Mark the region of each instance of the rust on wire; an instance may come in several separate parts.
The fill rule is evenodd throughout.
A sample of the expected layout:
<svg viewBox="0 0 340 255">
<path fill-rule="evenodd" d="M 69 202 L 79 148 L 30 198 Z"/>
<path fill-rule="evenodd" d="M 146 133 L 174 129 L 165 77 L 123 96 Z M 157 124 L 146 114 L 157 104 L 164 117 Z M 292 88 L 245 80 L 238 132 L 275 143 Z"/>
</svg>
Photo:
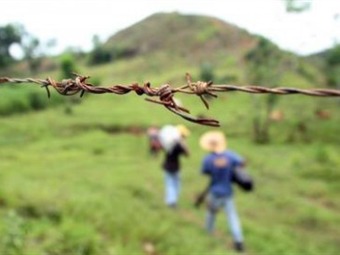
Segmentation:
<svg viewBox="0 0 340 255">
<path fill-rule="evenodd" d="M 47 96 L 50 97 L 50 92 L 49 87 L 53 87 L 59 94 L 66 96 L 71 96 L 79 93 L 81 97 L 86 93 L 99 94 L 110 93 L 122 95 L 133 92 L 140 96 L 145 94 L 149 97 L 146 100 L 153 103 L 162 105 L 170 111 L 189 121 L 203 125 L 217 127 L 219 126 L 219 121 L 208 118 L 197 118 L 191 115 L 189 110 L 178 105 L 174 99 L 174 93 L 181 93 L 195 95 L 199 97 L 207 109 L 209 109 L 209 105 L 207 101 L 204 97 L 206 95 L 217 97 L 216 93 L 223 92 L 231 92 L 235 91 L 258 94 L 267 94 L 286 95 L 299 94 L 311 96 L 326 97 L 340 97 L 340 90 L 330 89 L 303 89 L 284 87 L 271 88 L 251 85 L 247 86 L 225 85 L 216 85 L 211 82 L 202 82 L 204 81 L 193 82 L 190 74 L 186 73 L 186 84 L 180 87 L 174 88 L 169 84 L 164 84 L 159 87 L 152 88 L 149 82 L 144 83 L 142 86 L 137 83 L 126 85 L 113 85 L 106 87 L 96 86 L 87 82 L 88 76 L 83 76 L 75 73 L 75 79 L 65 79 L 59 82 L 50 78 L 44 79 L 40 79 L 26 78 L 22 79 L 18 78 L 0 77 L 0 84 L 5 83 L 12 83 L 16 84 L 23 83 L 31 83 L 40 85 L 46 89 Z M 159 99 L 151 98 L 155 97 Z"/>
</svg>

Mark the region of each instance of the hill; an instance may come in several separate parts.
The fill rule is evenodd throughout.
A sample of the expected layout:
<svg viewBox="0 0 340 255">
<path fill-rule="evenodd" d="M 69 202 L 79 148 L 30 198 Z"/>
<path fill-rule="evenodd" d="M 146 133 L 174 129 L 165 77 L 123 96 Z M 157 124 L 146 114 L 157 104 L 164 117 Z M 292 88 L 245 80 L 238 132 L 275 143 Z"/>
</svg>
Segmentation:
<svg viewBox="0 0 340 255">
<path fill-rule="evenodd" d="M 340 44 L 336 44 L 333 48 L 308 56 L 308 61 L 315 64 L 318 68 L 324 72 L 327 79 L 327 82 L 329 86 L 339 88 L 340 84 L 340 73 L 339 75 L 340 67 Z"/>
<path fill-rule="evenodd" d="M 173 13 L 159 13 L 152 15 L 141 21 L 113 35 L 104 43 L 103 47 L 110 52 L 113 56 L 118 55 L 128 59 L 133 59 L 139 57 L 145 58 L 145 65 L 153 68 L 165 70 L 174 68 L 174 66 L 183 66 L 183 73 L 189 69 L 194 69 L 198 70 L 203 64 L 208 63 L 212 66 L 216 72 L 222 76 L 232 77 L 232 82 L 237 82 L 244 83 L 249 82 L 249 78 L 246 73 L 247 65 L 252 61 L 246 58 L 247 54 L 258 47 L 260 42 L 265 40 L 272 50 L 265 56 L 270 63 L 270 59 L 280 57 L 287 75 L 306 76 L 302 78 L 312 79 L 321 84 L 323 80 L 323 75 L 314 65 L 294 54 L 283 50 L 269 40 L 260 36 L 251 33 L 237 26 L 213 17 L 197 15 L 185 15 L 175 12 Z M 222 79 L 218 79 L 214 82 L 226 82 Z M 287 78 L 283 78 L 282 83 L 287 82 Z"/>
<path fill-rule="evenodd" d="M 212 59 L 218 55 L 221 51 L 232 55 L 245 52 L 250 48 L 254 46 L 256 42 L 256 38 L 244 30 L 236 26 L 222 21 L 216 18 L 212 17 L 193 15 L 184 15 L 176 13 L 157 13 L 128 28 L 121 31 L 109 38 L 105 46 L 112 49 L 119 48 L 125 48 L 137 54 L 148 54 L 165 50 L 171 52 L 171 54 L 178 54 L 191 60 L 204 59 Z"/>
</svg>

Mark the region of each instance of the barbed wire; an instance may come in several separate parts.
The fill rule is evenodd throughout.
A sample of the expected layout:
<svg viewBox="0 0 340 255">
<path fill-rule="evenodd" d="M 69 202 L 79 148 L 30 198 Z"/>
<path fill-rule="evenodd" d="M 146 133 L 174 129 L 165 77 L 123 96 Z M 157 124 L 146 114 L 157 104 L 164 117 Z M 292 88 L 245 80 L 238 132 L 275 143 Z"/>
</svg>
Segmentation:
<svg viewBox="0 0 340 255">
<path fill-rule="evenodd" d="M 241 92 L 257 94 L 268 94 L 285 95 L 300 94 L 309 96 L 326 97 L 340 97 L 340 90 L 332 89 L 304 89 L 285 87 L 270 88 L 266 87 L 250 85 L 246 86 L 228 85 L 215 85 L 212 81 L 206 82 L 203 81 L 193 82 L 190 74 L 186 72 L 186 84 L 179 87 L 174 88 L 169 84 L 164 84 L 159 87 L 152 88 L 150 82 L 146 82 L 142 86 L 137 83 L 133 83 L 129 85 L 123 85 L 119 84 L 106 87 L 96 86 L 87 82 L 88 76 L 83 76 L 75 73 L 75 79 L 65 79 L 59 82 L 49 78 L 45 79 L 23 78 L 18 78 L 0 77 L 0 84 L 5 83 L 9 83 L 18 84 L 22 83 L 37 84 L 46 89 L 47 96 L 50 97 L 50 93 L 49 86 L 51 86 L 60 94 L 66 96 L 71 96 L 79 93 L 82 98 L 85 92 L 95 94 L 114 93 L 112 94 L 122 95 L 133 92 L 140 96 L 144 94 L 148 96 L 147 101 L 162 105 L 170 111 L 189 121 L 202 125 L 218 127 L 220 121 L 209 118 L 201 118 L 190 115 L 190 110 L 178 105 L 174 99 L 175 93 L 182 93 L 192 95 L 197 95 L 208 110 L 210 106 L 204 96 L 209 95 L 216 98 L 218 92 L 233 92 L 237 91 Z M 158 100 L 151 98 L 152 97 L 158 97 Z"/>
</svg>

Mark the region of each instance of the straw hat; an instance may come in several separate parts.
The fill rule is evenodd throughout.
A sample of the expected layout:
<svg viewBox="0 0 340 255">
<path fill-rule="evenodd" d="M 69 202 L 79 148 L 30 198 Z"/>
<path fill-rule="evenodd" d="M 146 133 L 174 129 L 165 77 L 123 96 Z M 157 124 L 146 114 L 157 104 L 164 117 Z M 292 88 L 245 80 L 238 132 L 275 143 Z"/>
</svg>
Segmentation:
<svg viewBox="0 0 340 255">
<path fill-rule="evenodd" d="M 190 135 L 190 131 L 189 130 L 186 126 L 182 125 L 177 125 L 176 127 L 179 132 L 180 133 L 182 137 L 188 137 Z"/>
<path fill-rule="evenodd" d="M 207 151 L 214 152 L 218 153 L 224 151 L 227 147 L 227 142 L 224 134 L 220 131 L 208 131 L 201 136 L 199 143 L 202 149 Z"/>
</svg>

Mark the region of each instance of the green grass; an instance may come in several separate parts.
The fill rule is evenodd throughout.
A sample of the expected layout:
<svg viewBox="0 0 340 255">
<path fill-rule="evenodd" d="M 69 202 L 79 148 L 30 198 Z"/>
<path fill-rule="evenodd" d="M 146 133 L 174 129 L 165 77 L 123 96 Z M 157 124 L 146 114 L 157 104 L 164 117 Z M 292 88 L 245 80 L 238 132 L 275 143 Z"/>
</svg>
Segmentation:
<svg viewBox="0 0 340 255">
<path fill-rule="evenodd" d="M 199 135 L 211 128 L 189 123 L 167 111 L 164 107 L 147 102 L 133 93 L 125 96 L 113 95 L 87 95 L 76 105 L 60 104 L 45 110 L 0 118 L 0 218 L 0 254 L 82 254 L 86 255 L 99 254 L 233 254 L 231 237 L 227 230 L 224 215 L 219 215 L 216 235 L 208 236 L 203 228 L 205 214 L 204 209 L 197 210 L 192 207 L 195 194 L 202 190 L 207 180 L 199 174 L 200 165 L 204 152 L 198 148 Z M 296 95 L 280 97 L 276 108 L 284 111 L 285 119 L 271 126 L 271 144 L 259 145 L 253 143 L 251 129 L 252 118 L 259 109 L 254 107 L 254 97 L 263 97 L 234 92 L 221 95 L 210 103 L 211 109 L 207 111 L 196 96 L 178 95 L 179 100 L 195 115 L 201 114 L 216 118 L 221 122 L 221 130 L 227 134 L 230 147 L 238 152 L 247 159 L 250 173 L 255 178 L 256 188 L 254 193 L 246 194 L 236 189 L 236 204 L 243 224 L 247 250 L 247 254 L 293 254 L 330 255 L 337 254 L 340 248 L 340 203 L 338 198 L 340 189 L 339 126 L 340 117 L 337 101 L 329 98 L 320 99 Z M 167 209 L 163 202 L 163 174 L 161 168 L 162 156 L 154 159 L 147 154 L 147 140 L 144 132 L 132 134 L 126 130 L 143 130 L 151 124 L 163 125 L 169 123 L 187 125 L 192 134 L 188 139 L 191 157 L 183 160 L 183 187 L 179 209 L 175 211 Z M 184 73 L 189 70 L 197 80 L 198 69 L 176 60 L 161 70 L 156 67 L 167 58 L 167 54 L 159 54 L 146 63 L 141 58 L 90 68 L 82 67 L 82 73 L 102 78 L 102 84 L 141 82 L 149 79 L 155 87 L 167 82 L 175 85 L 184 83 Z M 311 87 L 310 81 L 288 73 L 283 80 L 284 85 Z M 313 113 L 317 107 L 331 112 L 331 120 L 318 120 Z M 298 121 L 305 123 L 307 139 L 296 130 Z M 22 97 L 18 93 L 24 88 L 16 88 L 17 93 L 11 99 Z M 61 96 L 53 93 L 53 100 L 59 100 Z M 288 139 L 292 133 L 296 133 L 293 140 Z M 218 69 L 218 73 L 223 74 L 223 70 Z"/>
<path fill-rule="evenodd" d="M 219 216 L 216 236 L 210 237 L 203 230 L 204 209 L 196 210 L 192 205 L 194 195 L 202 189 L 206 181 L 199 173 L 200 163 L 204 154 L 197 146 L 199 135 L 210 128 L 184 122 L 161 107 L 150 104 L 135 96 L 87 96 L 82 103 L 73 107 L 72 114 L 66 114 L 63 107 L 1 119 L 0 135 L 0 213 L 3 220 L 0 224 L 0 250 L 8 254 L 146 254 L 145 248 L 151 245 L 157 254 L 232 254 L 231 243 L 224 216 Z M 268 145 L 255 145 L 251 140 L 249 116 L 246 112 L 252 99 L 247 96 L 235 94 L 213 101 L 210 113 L 222 121 L 222 128 L 229 136 L 229 146 L 246 157 L 249 163 L 249 170 L 256 182 L 256 192 L 246 195 L 237 189 L 236 202 L 244 228 L 248 254 L 336 254 L 339 249 L 340 204 L 338 200 L 339 187 L 339 141 L 332 138 L 338 130 L 338 118 L 326 121 L 328 124 L 312 119 L 313 128 L 310 133 L 316 136 L 308 143 L 286 143 L 284 139 L 289 129 L 289 119 L 273 127 L 274 141 Z M 153 159 L 147 153 L 147 141 L 144 134 L 108 133 L 101 127 L 138 125 L 145 127 L 153 123 L 159 124 L 172 123 L 184 123 L 193 131 L 188 141 L 193 156 L 183 160 L 183 190 L 181 195 L 180 208 L 176 211 L 168 210 L 163 203 L 163 175 L 160 168 L 161 158 Z M 198 98 L 184 100 L 185 104 L 196 113 L 205 112 L 201 105 L 197 106 Z M 306 98 L 306 105 L 313 104 L 313 99 Z M 335 133 L 323 135 L 328 129 Z M 282 106 L 287 103 L 281 98 Z"/>
</svg>

